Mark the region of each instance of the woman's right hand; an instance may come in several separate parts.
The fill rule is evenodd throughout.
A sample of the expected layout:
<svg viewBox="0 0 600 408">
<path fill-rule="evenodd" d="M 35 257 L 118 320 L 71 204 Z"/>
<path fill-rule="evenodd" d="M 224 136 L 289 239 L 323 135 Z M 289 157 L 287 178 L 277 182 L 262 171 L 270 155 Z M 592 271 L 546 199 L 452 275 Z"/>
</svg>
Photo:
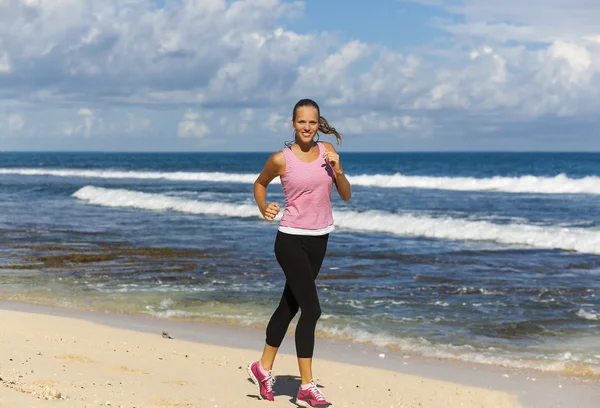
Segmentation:
<svg viewBox="0 0 600 408">
<path fill-rule="evenodd" d="M 271 221 L 277 216 L 280 210 L 279 205 L 276 203 L 269 203 L 261 212 L 263 216 L 266 220 Z"/>
</svg>

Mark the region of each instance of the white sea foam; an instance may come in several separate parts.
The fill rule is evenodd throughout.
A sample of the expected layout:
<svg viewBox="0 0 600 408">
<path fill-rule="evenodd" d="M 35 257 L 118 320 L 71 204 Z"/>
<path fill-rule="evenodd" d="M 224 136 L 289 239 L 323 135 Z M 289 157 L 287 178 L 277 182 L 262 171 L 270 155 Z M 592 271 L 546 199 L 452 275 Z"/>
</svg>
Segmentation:
<svg viewBox="0 0 600 408">
<path fill-rule="evenodd" d="M 159 211 L 174 211 L 192 214 L 202 214 L 223 216 L 230 217 L 260 217 L 260 213 L 255 205 L 243 204 L 234 204 L 219 202 L 200 201 L 170 196 L 162 194 L 146 193 L 122 189 L 109 189 L 90 186 L 86 186 L 75 192 L 73 196 L 89 203 L 109 207 L 125 207 Z"/>
<path fill-rule="evenodd" d="M 354 175 L 347 176 L 351 184 L 358 186 L 366 186 L 388 188 L 405 188 L 434 189 L 464 191 L 493 191 L 515 193 L 561 194 L 600 194 L 600 176 L 590 176 L 582 178 L 571 178 L 564 174 L 560 174 L 552 177 L 544 177 L 529 175 L 514 177 L 503 177 L 499 176 L 486 178 L 460 177 L 406 176 L 399 173 L 394 174 Z M 135 179 L 210 182 L 243 183 L 250 184 L 256 180 L 257 174 L 213 172 L 170 172 L 63 169 L 2 168 L 0 174 L 8 175 L 45 176 L 89 178 L 116 179 Z M 278 183 L 280 179 L 274 179 L 273 183 Z"/>
<path fill-rule="evenodd" d="M 329 336 L 350 340 L 355 343 L 372 344 L 379 347 L 396 348 L 404 352 L 414 353 L 428 357 L 447 359 L 457 359 L 468 362 L 517 368 L 534 369 L 545 371 L 562 371 L 569 370 L 573 363 L 583 363 L 588 370 L 595 374 L 600 374 L 600 362 L 596 359 L 585 357 L 573 352 L 558 352 L 553 355 L 534 355 L 530 353 L 524 353 L 520 355 L 510 354 L 494 348 L 485 349 L 478 349 L 470 345 L 435 344 L 423 338 L 400 338 L 388 333 L 379 332 L 375 333 L 349 326 L 323 326 L 318 331 Z"/>
<path fill-rule="evenodd" d="M 443 217 L 433 217 L 426 215 L 402 215 L 376 211 L 357 212 L 353 211 L 339 211 L 334 213 L 335 224 L 339 228 L 356 231 L 387 233 L 408 237 L 414 237 L 453 240 L 486 241 L 509 245 L 525 246 L 544 249 L 556 249 L 596 254 L 600 254 L 600 230 L 596 229 L 572 228 L 531 225 L 518 223 L 508 224 L 495 224 L 488 221 L 477 221 Z M 73 196 L 89 203 L 109 207 L 125 207 L 159 211 L 174 211 L 193 214 L 202 214 L 229 217 L 261 217 L 255 205 L 200 201 L 168 196 L 164 194 L 145 193 L 122 189 L 109 189 L 90 186 L 86 186 L 75 192 Z"/>
<path fill-rule="evenodd" d="M 168 298 L 164 299 L 160 302 L 160 308 L 165 309 L 169 308 L 174 303 L 172 299 Z"/>
<path fill-rule="evenodd" d="M 134 179 L 157 180 L 184 181 L 209 182 L 223 182 L 252 183 L 256 180 L 257 174 L 241 174 L 217 172 L 165 172 L 143 171 L 124 171 L 102 170 L 64 169 L 36 169 L 22 168 L 8 169 L 0 169 L 0 174 L 10 175 L 44 176 L 65 177 L 91 178 L 114 179 Z"/>
<path fill-rule="evenodd" d="M 376 211 L 359 212 L 346 211 L 334 213 L 334 217 L 337 226 L 345 229 L 376 232 L 382 232 L 406 236 L 453 240 L 492 241 L 501 244 L 527 246 L 545 249 L 559 249 L 587 253 L 600 254 L 600 230 L 596 229 L 570 228 L 521 224 L 496 224 L 486 221 L 474 221 L 444 217 L 435 217 L 415 215 L 399 215 Z"/>
<path fill-rule="evenodd" d="M 382 304 L 401 305 L 408 303 L 409 302 L 403 301 L 397 301 L 389 299 L 385 299 L 381 300 L 377 300 L 372 303 L 376 305 Z"/>
<path fill-rule="evenodd" d="M 190 318 L 197 317 L 199 314 L 180 310 L 164 310 L 162 311 L 148 310 L 147 313 L 154 317 L 166 319 L 173 318 Z"/>
<path fill-rule="evenodd" d="M 562 174 L 552 177 L 541 177 L 529 175 L 517 177 L 502 177 L 498 176 L 488 178 L 456 177 L 407 176 L 397 173 L 393 175 L 368 175 L 352 176 L 350 182 L 355 185 L 395 188 L 411 188 L 465 191 L 492 191 L 516 193 L 568 194 L 600 194 L 600 177 L 592 176 L 574 179 Z"/>
<path fill-rule="evenodd" d="M 600 320 L 600 315 L 596 313 L 584 310 L 585 309 L 581 309 L 575 314 L 578 316 L 584 319 L 591 320 Z"/>
</svg>

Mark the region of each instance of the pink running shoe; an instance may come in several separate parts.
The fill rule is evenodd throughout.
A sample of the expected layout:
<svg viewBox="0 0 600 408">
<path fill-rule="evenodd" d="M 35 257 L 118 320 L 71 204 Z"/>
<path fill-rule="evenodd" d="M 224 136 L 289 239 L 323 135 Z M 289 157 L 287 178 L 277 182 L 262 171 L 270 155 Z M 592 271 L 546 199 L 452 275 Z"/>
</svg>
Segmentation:
<svg viewBox="0 0 600 408">
<path fill-rule="evenodd" d="M 327 402 L 322 394 L 314 382 L 310 382 L 310 388 L 304 391 L 301 386 L 297 395 L 296 402 L 298 405 L 303 406 L 308 408 L 317 407 L 328 407 L 332 405 L 331 403 Z"/>
<path fill-rule="evenodd" d="M 249 375 L 252 380 L 257 386 L 258 393 L 260 398 L 264 400 L 274 401 L 273 391 L 272 391 L 274 382 L 275 384 L 275 379 L 270 370 L 267 375 L 262 375 L 260 367 L 259 369 L 260 362 L 258 361 L 249 365 L 247 369 Z"/>
</svg>

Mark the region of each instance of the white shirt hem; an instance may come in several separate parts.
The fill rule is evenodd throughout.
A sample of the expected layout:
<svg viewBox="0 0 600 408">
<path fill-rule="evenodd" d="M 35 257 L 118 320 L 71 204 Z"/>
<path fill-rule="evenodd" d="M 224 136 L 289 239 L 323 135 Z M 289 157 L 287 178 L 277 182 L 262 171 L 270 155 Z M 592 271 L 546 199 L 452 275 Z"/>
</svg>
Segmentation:
<svg viewBox="0 0 600 408">
<path fill-rule="evenodd" d="M 278 229 L 279 231 L 287 234 L 296 235 L 316 236 L 325 235 L 331 232 L 335 229 L 333 224 L 327 227 L 319 229 L 307 229 L 284 226 L 280 225 Z"/>
</svg>

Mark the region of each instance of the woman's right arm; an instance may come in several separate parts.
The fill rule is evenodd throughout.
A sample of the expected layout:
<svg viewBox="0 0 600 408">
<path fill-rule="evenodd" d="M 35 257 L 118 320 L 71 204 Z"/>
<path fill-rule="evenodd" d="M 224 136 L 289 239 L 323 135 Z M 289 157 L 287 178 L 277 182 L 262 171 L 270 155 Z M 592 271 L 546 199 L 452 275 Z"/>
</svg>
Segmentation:
<svg viewBox="0 0 600 408">
<path fill-rule="evenodd" d="M 266 220 L 273 220 L 280 211 L 279 205 L 276 203 L 267 204 L 266 195 L 266 191 L 269 184 L 274 178 L 283 174 L 285 170 L 285 159 L 282 152 L 275 152 L 267 160 L 263 169 L 254 184 L 254 197 L 257 205 L 261 213 Z"/>
</svg>

